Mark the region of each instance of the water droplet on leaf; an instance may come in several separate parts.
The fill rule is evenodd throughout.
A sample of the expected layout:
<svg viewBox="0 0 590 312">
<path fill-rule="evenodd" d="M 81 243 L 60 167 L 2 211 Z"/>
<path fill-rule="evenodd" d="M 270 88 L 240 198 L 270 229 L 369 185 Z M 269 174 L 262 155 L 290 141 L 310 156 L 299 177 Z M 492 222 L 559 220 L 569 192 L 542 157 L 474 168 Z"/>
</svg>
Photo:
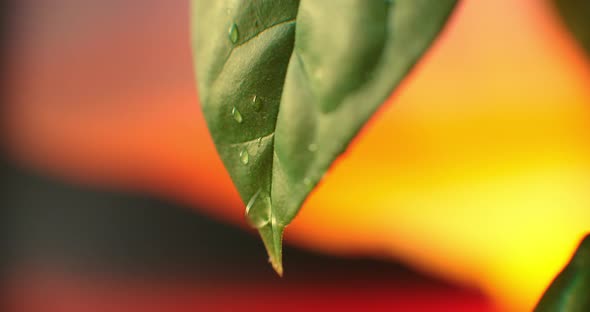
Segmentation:
<svg viewBox="0 0 590 312">
<path fill-rule="evenodd" d="M 239 31 L 237 26 L 235 23 L 231 25 L 228 31 L 228 35 L 231 42 L 235 44 L 239 39 Z"/>
<path fill-rule="evenodd" d="M 257 112 L 261 110 L 262 106 L 262 101 L 258 96 L 254 95 L 254 97 L 252 99 L 252 105 L 254 110 L 257 111 Z"/>
<path fill-rule="evenodd" d="M 269 194 L 261 190 L 258 190 L 252 197 L 248 203 L 246 209 L 246 215 L 247 219 L 251 226 L 258 228 L 262 227 L 270 222 L 271 216 L 271 200 Z"/>
<path fill-rule="evenodd" d="M 240 153 L 239 155 L 241 163 L 245 165 L 247 165 L 249 162 L 249 154 L 247 150 L 245 149 L 243 149 Z"/>
<path fill-rule="evenodd" d="M 318 145 L 314 143 L 312 143 L 308 145 L 308 151 L 312 152 L 316 152 L 318 149 Z"/>
<path fill-rule="evenodd" d="M 241 114 L 236 107 L 233 107 L 231 113 L 235 121 L 239 123 L 242 123 L 243 119 Z"/>
</svg>

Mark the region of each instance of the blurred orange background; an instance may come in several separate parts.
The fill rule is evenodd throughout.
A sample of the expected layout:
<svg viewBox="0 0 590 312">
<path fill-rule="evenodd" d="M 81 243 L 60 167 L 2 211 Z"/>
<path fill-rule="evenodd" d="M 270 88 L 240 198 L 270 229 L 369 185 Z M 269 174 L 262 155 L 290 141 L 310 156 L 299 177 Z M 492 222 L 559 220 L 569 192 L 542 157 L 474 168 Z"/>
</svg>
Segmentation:
<svg viewBox="0 0 590 312">
<path fill-rule="evenodd" d="M 590 227 L 590 65 L 548 1 L 522 0 L 462 1 L 442 37 L 341 158 L 306 203 L 295 222 L 287 229 L 287 242 L 323 252 L 338 254 L 364 254 L 376 257 L 401 259 L 417 268 L 484 291 L 494 298 L 502 311 L 529 311 L 550 281 L 569 258 L 580 238 Z M 82 18 L 67 11 L 51 20 L 38 19 L 22 27 L 12 66 L 15 76 L 11 104 L 4 113 L 10 156 L 28 167 L 81 184 L 152 193 L 208 209 L 207 214 L 245 227 L 243 206 L 215 152 L 199 108 L 192 71 L 187 16 L 177 16 L 178 11 L 164 1 L 149 1 L 154 17 L 128 24 L 133 8 L 121 8 L 121 13 L 105 23 L 99 11 L 84 7 L 84 32 L 55 26 L 62 20 Z M 33 12 L 42 13 L 51 3 L 42 0 Z M 64 6 L 75 7 L 77 1 L 63 0 Z M 293 265 L 286 254 L 286 275 Z"/>
</svg>

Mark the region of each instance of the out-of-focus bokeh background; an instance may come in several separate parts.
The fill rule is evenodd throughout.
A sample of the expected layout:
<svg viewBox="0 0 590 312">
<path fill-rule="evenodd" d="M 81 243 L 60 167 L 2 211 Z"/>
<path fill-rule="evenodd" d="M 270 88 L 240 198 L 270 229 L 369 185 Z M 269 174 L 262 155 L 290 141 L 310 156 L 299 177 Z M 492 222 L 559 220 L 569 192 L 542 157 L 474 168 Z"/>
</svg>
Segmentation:
<svg viewBox="0 0 590 312">
<path fill-rule="evenodd" d="M 199 109 L 189 38 L 188 1 L 142 0 L 21 0 L 14 5 L 6 53 L 7 100 L 2 109 L 4 235 L 8 244 L 2 255 L 4 300 L 7 312 L 134 311 L 367 310 L 384 311 L 529 311 L 566 261 L 590 225 L 590 64 L 549 1 L 530 0 L 463 1 L 440 39 L 326 176 L 287 231 L 284 280 L 277 279 L 266 262 L 263 246 L 243 220 L 243 205 L 217 157 Z"/>
</svg>

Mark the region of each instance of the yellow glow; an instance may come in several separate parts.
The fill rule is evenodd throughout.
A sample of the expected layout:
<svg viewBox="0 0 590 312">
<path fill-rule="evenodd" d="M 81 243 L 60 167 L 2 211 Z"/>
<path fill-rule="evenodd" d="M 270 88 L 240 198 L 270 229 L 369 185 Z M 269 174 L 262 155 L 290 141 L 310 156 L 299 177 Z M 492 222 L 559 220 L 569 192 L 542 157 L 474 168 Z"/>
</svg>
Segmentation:
<svg viewBox="0 0 590 312">
<path fill-rule="evenodd" d="M 584 232 L 590 229 L 590 97 L 588 73 L 581 53 L 566 39 L 549 9 L 536 0 L 504 1 L 465 1 L 452 25 L 437 46 L 393 100 L 364 132 L 312 196 L 289 231 L 292 240 L 335 252 L 361 252 L 402 258 L 424 270 L 485 289 L 496 297 L 505 310 L 524 311 L 530 309 L 546 286 L 567 260 Z"/>
</svg>

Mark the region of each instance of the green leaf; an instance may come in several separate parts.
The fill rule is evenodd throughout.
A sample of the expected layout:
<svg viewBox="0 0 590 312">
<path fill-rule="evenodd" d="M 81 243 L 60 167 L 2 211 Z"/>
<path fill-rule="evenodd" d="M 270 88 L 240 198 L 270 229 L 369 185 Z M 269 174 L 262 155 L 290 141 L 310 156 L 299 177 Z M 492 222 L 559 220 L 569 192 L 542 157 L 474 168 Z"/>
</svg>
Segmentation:
<svg viewBox="0 0 590 312">
<path fill-rule="evenodd" d="M 457 0 L 249 0 L 192 0 L 192 33 L 199 94 L 203 111 L 218 152 L 247 207 L 246 214 L 251 224 L 258 229 L 276 271 L 282 275 L 282 236 L 284 229 L 294 218 L 307 196 L 361 128 L 401 81 L 437 36 L 455 5 Z"/>
<path fill-rule="evenodd" d="M 563 17 L 566 24 L 590 57 L 590 1 L 586 0 L 554 0 L 556 6 L 558 10 Z"/>
<path fill-rule="evenodd" d="M 534 312 L 583 312 L 590 311 L 590 235 L 588 235 L 581 243 L 570 262 L 554 280 L 545 293 L 535 309 Z"/>
</svg>

